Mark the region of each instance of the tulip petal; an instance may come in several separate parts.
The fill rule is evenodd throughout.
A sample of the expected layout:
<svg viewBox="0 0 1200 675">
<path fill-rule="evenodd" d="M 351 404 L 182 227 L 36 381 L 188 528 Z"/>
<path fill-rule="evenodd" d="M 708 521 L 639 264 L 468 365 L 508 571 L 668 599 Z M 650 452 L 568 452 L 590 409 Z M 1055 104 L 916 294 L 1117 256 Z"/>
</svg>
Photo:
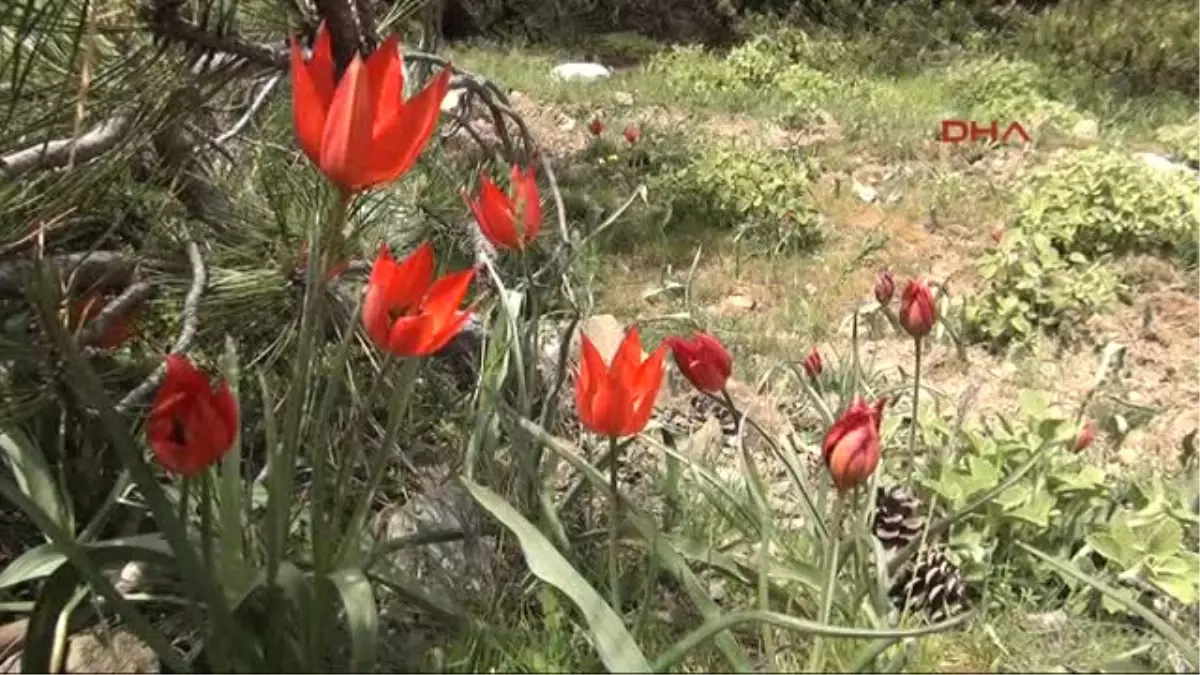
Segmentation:
<svg viewBox="0 0 1200 675">
<path fill-rule="evenodd" d="M 664 376 L 663 363 L 667 349 L 665 345 L 660 345 L 641 366 L 635 401 L 631 402 L 633 406 L 623 435 L 631 435 L 639 433 L 644 429 L 653 413 Z"/>
<path fill-rule="evenodd" d="M 412 311 L 419 307 L 433 280 L 435 256 L 431 242 L 425 241 L 395 267 L 393 274 L 388 281 L 386 287 L 391 309 L 407 312 Z"/>
<path fill-rule="evenodd" d="M 373 121 L 375 95 L 365 74 L 362 60 L 356 55 L 346 69 L 337 87 L 329 110 L 321 143 L 321 170 L 334 183 L 347 191 L 357 191 L 370 186 L 370 182 L 365 179 L 365 156 L 371 151 L 371 132 Z"/>
<path fill-rule="evenodd" d="M 291 78 L 293 123 L 298 143 L 303 151 L 315 165 L 320 166 L 321 150 L 321 143 L 326 120 L 328 103 L 323 97 L 310 69 L 310 65 L 304 62 L 301 47 L 298 39 L 293 37 L 291 43 L 291 63 L 290 68 Z"/>
<path fill-rule="evenodd" d="M 576 381 L 576 408 L 577 414 L 582 424 L 590 429 L 595 430 L 592 408 L 596 390 L 607 377 L 607 368 L 599 351 L 587 335 L 583 335 L 581 339 L 581 356 L 579 370 Z"/>
<path fill-rule="evenodd" d="M 639 368 L 642 362 L 642 351 L 639 331 L 637 326 L 631 326 L 627 332 L 612 360 L 609 369 L 613 380 L 631 384 L 636 382 Z"/>
<path fill-rule="evenodd" d="M 421 306 L 421 312 L 432 315 L 442 320 L 449 319 L 459 307 L 468 290 L 475 273 L 474 268 L 446 275 L 434 282 L 426 294 Z"/>
<path fill-rule="evenodd" d="M 393 34 L 368 57 L 366 64 L 367 76 L 375 97 L 374 123 L 372 129 L 372 139 L 378 137 L 386 127 L 392 124 L 403 107 L 404 66 L 400 51 L 399 37 Z"/>
<path fill-rule="evenodd" d="M 424 89 L 402 106 L 392 122 L 373 136 L 367 159 L 364 182 L 372 186 L 391 182 L 409 170 L 431 137 L 441 114 L 441 106 L 448 88 L 451 73 L 450 68 L 445 68 Z"/>
<path fill-rule="evenodd" d="M 540 232 L 543 216 L 534 169 L 531 165 L 524 173 L 514 164 L 512 171 L 512 179 L 514 198 L 514 214 L 521 214 L 522 231 L 520 240 L 527 242 L 534 240 Z"/>
</svg>

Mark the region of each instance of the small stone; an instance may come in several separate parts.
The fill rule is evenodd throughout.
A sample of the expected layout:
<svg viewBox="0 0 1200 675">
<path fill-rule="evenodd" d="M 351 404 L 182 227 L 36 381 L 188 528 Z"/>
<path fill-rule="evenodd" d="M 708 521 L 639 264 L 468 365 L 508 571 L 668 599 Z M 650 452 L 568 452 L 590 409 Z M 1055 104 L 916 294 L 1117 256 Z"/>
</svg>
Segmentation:
<svg viewBox="0 0 1200 675">
<path fill-rule="evenodd" d="M 1099 135 L 1099 129 L 1097 120 L 1089 118 L 1085 118 L 1076 123 L 1072 129 L 1071 133 L 1075 138 L 1085 141 L 1094 141 L 1098 139 Z"/>
<path fill-rule="evenodd" d="M 450 113 L 457 109 L 461 101 L 465 90 L 461 89 L 450 89 L 446 94 L 441 104 L 440 108 L 443 113 Z"/>
<path fill-rule="evenodd" d="M 741 312 L 754 310 L 757 306 L 757 302 L 752 298 L 742 295 L 731 295 L 720 302 L 720 307 L 725 310 L 731 310 L 737 312 Z"/>
<path fill-rule="evenodd" d="M 598 63 L 580 62 L 559 64 L 552 69 L 551 73 L 554 78 L 565 80 L 580 80 L 589 81 L 608 78 L 612 75 L 612 70 L 603 65 Z"/>
<path fill-rule="evenodd" d="M 634 99 L 632 93 L 621 91 L 613 92 L 613 99 L 618 105 L 629 106 L 633 105 Z"/>
<path fill-rule="evenodd" d="M 873 187 L 854 182 L 853 189 L 860 200 L 866 203 L 872 203 L 876 201 L 878 197 L 878 193 Z"/>
<path fill-rule="evenodd" d="M 557 129 L 564 131 L 571 131 L 575 129 L 577 125 L 576 119 L 564 114 L 559 114 L 557 121 Z"/>
</svg>

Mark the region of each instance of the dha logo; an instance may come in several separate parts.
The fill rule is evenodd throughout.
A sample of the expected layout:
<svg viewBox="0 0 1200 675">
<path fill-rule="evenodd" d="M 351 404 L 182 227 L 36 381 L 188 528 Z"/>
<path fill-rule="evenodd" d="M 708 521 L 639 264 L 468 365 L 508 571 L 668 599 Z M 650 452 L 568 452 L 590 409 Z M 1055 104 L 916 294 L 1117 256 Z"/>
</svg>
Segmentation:
<svg viewBox="0 0 1200 675">
<path fill-rule="evenodd" d="M 973 142 L 987 137 L 992 143 L 1001 142 L 1007 142 L 1015 136 L 1023 143 L 1030 143 L 1032 139 L 1020 123 L 1014 121 L 1000 134 L 1000 122 L 992 120 L 989 126 L 982 126 L 977 121 L 957 120 L 941 120 L 941 143 L 960 143 L 968 140 Z"/>
</svg>

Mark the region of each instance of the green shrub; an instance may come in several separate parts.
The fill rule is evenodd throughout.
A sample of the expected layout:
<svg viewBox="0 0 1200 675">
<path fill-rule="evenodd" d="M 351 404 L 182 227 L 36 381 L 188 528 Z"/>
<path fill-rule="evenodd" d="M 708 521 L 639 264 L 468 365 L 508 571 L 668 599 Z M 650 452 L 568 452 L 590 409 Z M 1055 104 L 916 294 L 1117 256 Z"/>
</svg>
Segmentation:
<svg viewBox="0 0 1200 675">
<path fill-rule="evenodd" d="M 1144 0 L 1137 2 L 1123 2 L 1119 0 L 1067 0 L 1025 20 L 1019 39 L 1020 52 L 1045 63 L 1051 71 L 1061 76 L 1104 81 L 1100 88 L 1114 87 L 1126 95 L 1143 95 L 1167 90 L 1179 92 L 1194 98 L 1200 93 L 1197 74 L 1200 64 L 1197 48 L 1200 13 L 1193 0 Z"/>
<path fill-rule="evenodd" d="M 728 60 L 716 58 L 699 45 L 675 46 L 670 50 L 657 54 L 651 58 L 647 66 L 649 72 L 660 75 L 665 86 L 671 93 L 695 99 L 708 99 L 716 95 L 749 93 L 749 87 L 741 72 Z"/>
<path fill-rule="evenodd" d="M 1200 165 L 1200 135 L 1198 135 L 1198 126 L 1200 126 L 1200 117 L 1195 117 L 1187 124 L 1163 126 L 1156 131 L 1156 138 L 1174 159 L 1188 163 L 1195 167 Z"/>
<path fill-rule="evenodd" d="M 808 191 L 816 169 L 798 158 L 785 153 L 741 146 L 726 141 L 696 150 L 688 162 L 657 181 L 660 194 L 672 197 L 677 220 L 688 222 L 702 221 L 717 227 L 755 229 L 774 238 L 800 245 L 810 244 L 818 238 L 818 215 Z"/>
<path fill-rule="evenodd" d="M 974 338 L 997 344 L 1027 340 L 1039 331 L 1063 333 L 1079 327 L 1091 316 L 1103 310 L 1116 300 L 1119 282 L 1115 273 L 1102 264 L 1091 263 L 1080 253 L 1064 255 L 1056 248 L 1049 234 L 1029 230 L 1015 229 L 1008 233 L 998 247 L 984 255 L 979 265 L 984 285 L 980 292 L 965 299 L 964 316 L 966 326 Z"/>
<path fill-rule="evenodd" d="M 958 62 L 946 70 L 946 81 L 955 101 L 969 118 L 983 122 L 995 120 L 1004 126 L 1016 121 L 1029 130 L 1047 124 L 1054 128 L 1067 129 L 1082 118 L 1071 106 L 1047 97 L 1048 80 L 1041 68 L 1032 62 L 995 57 Z"/>
<path fill-rule="evenodd" d="M 1016 226 L 1028 232 L 1042 233 L 1064 254 L 1077 252 L 1087 255 L 1172 251 L 1194 259 L 1197 239 L 1200 234 L 1200 202 L 1197 198 L 1195 174 L 1160 170 L 1124 153 L 1094 148 L 1060 156 L 1057 160 L 1031 173 L 1025 187 L 1018 195 Z"/>
</svg>

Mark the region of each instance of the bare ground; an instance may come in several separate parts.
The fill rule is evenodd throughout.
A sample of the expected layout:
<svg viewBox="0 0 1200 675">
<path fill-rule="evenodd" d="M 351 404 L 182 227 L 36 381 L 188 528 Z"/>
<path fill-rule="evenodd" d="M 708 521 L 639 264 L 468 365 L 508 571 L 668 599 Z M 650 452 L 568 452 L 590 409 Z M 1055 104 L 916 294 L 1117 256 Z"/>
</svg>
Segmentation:
<svg viewBox="0 0 1200 675">
<path fill-rule="evenodd" d="M 982 202 L 1003 202 L 1004 191 L 967 196 L 968 203 L 932 214 L 929 201 L 921 196 L 921 162 L 898 168 L 868 157 L 857 157 L 846 171 L 826 176 L 814 192 L 836 235 L 812 259 L 797 263 L 793 269 L 709 253 L 694 277 L 693 297 L 717 320 L 733 319 L 740 327 L 753 326 L 754 342 L 776 358 L 801 359 L 811 346 L 814 333 L 825 336 L 824 353 L 844 352 L 849 341 L 843 320 L 857 304 L 869 300 L 877 268 L 890 267 L 900 276 L 918 274 L 949 283 L 952 294 L 971 293 L 974 260 L 990 243 L 988 234 L 1003 226 L 1003 217 L 974 214 L 1003 211 L 969 208 Z M 1193 285 L 1170 264 L 1151 258 L 1130 263 L 1140 288 L 1132 303 L 1091 321 L 1091 343 L 1062 348 L 1043 346 L 1035 353 L 1012 359 L 972 346 L 965 364 L 952 344 L 934 344 L 927 357 L 926 383 L 952 401 L 970 384 L 978 385 L 973 411 L 975 416 L 1014 412 L 1019 389 L 1042 389 L 1064 410 L 1075 411 L 1091 389 L 1105 344 L 1115 341 L 1128 349 L 1123 366 L 1104 390 L 1120 400 L 1098 397 L 1088 411 L 1100 421 L 1101 437 L 1092 450 L 1104 463 L 1131 468 L 1173 471 L 1182 440 L 1200 425 L 1196 403 L 1200 395 L 1200 303 Z M 753 139 L 777 148 L 837 138 L 838 126 L 831 120 L 816 137 L 789 131 L 740 115 L 703 117 L 658 107 L 629 112 L 628 119 L 663 129 L 685 124 L 703 134 Z M 607 283 L 600 300 L 625 319 L 645 319 L 672 312 L 642 295 L 661 280 L 662 261 L 634 253 L 617 262 L 622 272 Z M 586 121 L 520 94 L 513 100 L 542 145 L 565 158 L 587 147 Z M 884 371 L 911 370 L 911 342 L 903 336 L 890 336 L 869 337 L 861 342 L 862 355 Z M 1007 151 L 964 167 L 966 172 L 1001 186 L 1037 158 L 1028 152 Z M 1113 412 L 1141 406 L 1157 411 L 1146 423 L 1120 438 L 1104 433 Z M 900 183 L 890 204 L 865 204 L 846 189 L 853 184 L 884 185 Z M 794 303 L 800 295 L 810 319 L 843 326 L 842 333 L 797 329 Z M 865 238 L 886 234 L 887 246 L 862 260 L 857 259 Z M 930 158 L 945 164 L 941 149 L 930 148 Z"/>
</svg>

